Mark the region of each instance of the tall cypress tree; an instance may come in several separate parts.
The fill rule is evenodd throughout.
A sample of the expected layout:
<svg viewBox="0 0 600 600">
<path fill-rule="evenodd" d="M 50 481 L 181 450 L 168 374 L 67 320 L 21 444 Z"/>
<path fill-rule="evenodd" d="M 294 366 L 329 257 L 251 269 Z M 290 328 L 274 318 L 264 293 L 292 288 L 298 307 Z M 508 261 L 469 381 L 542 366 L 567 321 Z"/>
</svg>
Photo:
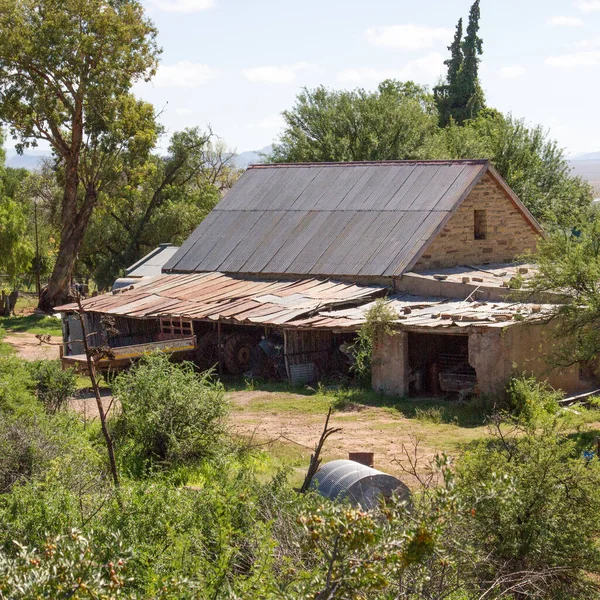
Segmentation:
<svg viewBox="0 0 600 600">
<path fill-rule="evenodd" d="M 458 22 L 453 42 L 448 48 L 451 54 L 450 58 L 443 63 L 447 66 L 446 84 L 439 85 L 434 88 L 434 95 L 440 117 L 440 126 L 446 127 L 452 118 L 456 123 L 462 124 L 467 120 L 475 117 L 484 106 L 484 98 L 478 79 L 478 68 L 482 51 L 482 39 L 478 36 L 480 15 L 479 0 L 475 0 L 470 10 L 468 25 L 465 40 L 462 39 L 462 17 Z"/>
<path fill-rule="evenodd" d="M 478 35 L 480 14 L 479 0 L 475 0 L 470 10 L 469 21 L 466 37 L 462 43 L 463 61 L 458 77 L 458 85 L 460 96 L 460 107 L 463 113 L 458 115 L 456 120 L 460 123 L 476 116 L 484 105 L 483 95 L 478 78 L 478 70 L 483 41 Z"/>
<path fill-rule="evenodd" d="M 447 81 L 449 86 L 456 85 L 459 73 L 463 64 L 462 31 L 462 18 L 460 18 L 457 25 L 455 35 L 452 44 L 448 48 L 451 54 L 450 58 L 444 61 L 444 63 L 447 67 Z"/>
</svg>

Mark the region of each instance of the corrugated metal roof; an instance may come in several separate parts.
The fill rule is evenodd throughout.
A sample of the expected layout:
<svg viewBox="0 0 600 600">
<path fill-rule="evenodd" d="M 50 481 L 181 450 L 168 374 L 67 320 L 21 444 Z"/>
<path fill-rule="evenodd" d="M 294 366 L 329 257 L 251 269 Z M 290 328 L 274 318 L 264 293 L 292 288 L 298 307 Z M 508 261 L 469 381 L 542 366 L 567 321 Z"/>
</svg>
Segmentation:
<svg viewBox="0 0 600 600">
<path fill-rule="evenodd" d="M 323 308 L 356 304 L 370 300 L 385 293 L 385 288 L 376 286 L 361 286 L 327 280 L 309 279 L 297 281 L 279 281 L 246 279 L 216 272 L 188 274 L 165 274 L 145 280 L 127 289 L 82 300 L 84 310 L 105 314 L 122 315 L 137 318 L 155 318 L 163 316 L 216 320 L 221 319 L 236 323 L 248 323 L 280 325 L 293 323 L 295 319 L 308 316 Z M 77 304 L 68 304 L 54 309 L 63 313 L 77 309 Z"/>
<path fill-rule="evenodd" d="M 218 271 L 232 273 L 258 274 L 262 273 L 310 276 L 389 276 L 403 273 L 472 188 L 490 168 L 486 160 L 470 161 L 399 161 L 364 163 L 324 163 L 281 165 L 257 165 L 251 166 L 165 266 L 164 271 L 187 272 Z"/>
<path fill-rule="evenodd" d="M 419 328 L 480 327 L 505 327 L 529 320 L 544 318 L 555 309 L 555 305 L 512 302 L 485 302 L 423 297 L 406 294 L 402 296 L 389 296 L 385 303 L 399 316 L 395 324 L 401 329 Z M 365 314 L 374 305 L 373 301 L 356 307 L 336 310 L 322 310 L 315 316 L 294 321 L 294 326 L 300 328 L 310 328 L 358 330 L 365 321 Z"/>
</svg>

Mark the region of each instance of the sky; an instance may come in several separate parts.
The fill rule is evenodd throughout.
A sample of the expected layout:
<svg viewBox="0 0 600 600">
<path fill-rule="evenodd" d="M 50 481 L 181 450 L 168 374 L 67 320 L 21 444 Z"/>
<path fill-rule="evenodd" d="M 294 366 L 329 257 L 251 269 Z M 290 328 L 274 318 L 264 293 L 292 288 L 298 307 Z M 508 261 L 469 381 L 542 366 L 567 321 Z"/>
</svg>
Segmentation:
<svg viewBox="0 0 600 600">
<path fill-rule="evenodd" d="M 282 128 L 281 112 L 292 107 L 299 89 L 322 84 L 331 88 L 373 88 L 384 78 L 410 79 L 433 87 L 444 72 L 443 62 L 459 16 L 466 24 L 471 0 L 192 0 L 144 0 L 147 13 L 159 29 L 159 42 L 163 49 L 161 64 L 152 84 L 136 84 L 134 91 L 163 111 L 161 118 L 169 133 L 188 126 L 211 124 L 212 130 L 237 152 L 260 149 L 276 139 Z M 600 122 L 598 106 L 600 87 L 600 0 L 481 0 L 480 35 L 484 41 L 480 78 L 489 105 L 534 124 L 542 124 L 569 153 L 600 151 Z"/>
<path fill-rule="evenodd" d="M 163 49 L 158 72 L 152 83 L 136 83 L 134 93 L 154 104 L 169 135 L 185 127 L 210 125 L 213 131 L 237 152 L 260 149 L 275 141 L 282 128 L 281 112 L 292 107 L 299 89 L 321 84 L 334 89 L 362 87 L 373 90 L 379 81 L 391 77 L 434 86 L 445 71 L 443 64 L 459 16 L 467 23 L 471 0 L 142 0 L 148 15 L 159 29 L 159 43 Z M 482 0 L 480 26 L 484 52 L 479 74 L 488 105 L 535 124 L 542 124 L 569 154 L 600 150 L 600 122 L 598 106 L 600 87 L 600 0 Z"/>
</svg>

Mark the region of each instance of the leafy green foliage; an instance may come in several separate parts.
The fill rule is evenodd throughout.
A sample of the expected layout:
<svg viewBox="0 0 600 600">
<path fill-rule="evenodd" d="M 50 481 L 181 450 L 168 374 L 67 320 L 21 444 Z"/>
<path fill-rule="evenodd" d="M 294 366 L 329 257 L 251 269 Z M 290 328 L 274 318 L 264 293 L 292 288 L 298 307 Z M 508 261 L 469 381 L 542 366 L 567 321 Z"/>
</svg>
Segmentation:
<svg viewBox="0 0 600 600">
<path fill-rule="evenodd" d="M 108 600 L 116 600 L 125 584 L 127 576 L 125 557 L 129 556 L 115 537 L 110 550 L 114 557 L 110 562 L 103 563 L 91 541 L 77 530 L 72 530 L 69 534 L 58 536 L 47 541 L 42 549 L 38 550 L 14 543 L 17 547 L 17 554 L 13 557 L 0 553 L 0 596 L 17 600 L 36 598 L 72 599 L 77 600 L 102 598 Z"/>
<path fill-rule="evenodd" d="M 528 377 L 512 377 L 507 387 L 507 392 L 510 414 L 513 415 L 522 422 L 533 424 L 537 423 L 548 416 L 552 416 L 558 414 L 558 401 L 562 396 L 562 394 L 553 390 L 543 383 L 538 381 L 534 378 Z"/>
<path fill-rule="evenodd" d="M 442 159 L 488 158 L 513 190 L 535 217 L 548 226 L 571 227 L 586 220 L 592 199 L 591 187 L 580 178 L 571 176 L 564 153 L 540 126 L 530 127 L 522 120 L 515 119 L 511 116 L 504 116 L 496 111 L 487 110 L 461 127 L 453 123 L 441 130 L 430 141 L 430 145 L 426 152 L 429 157 Z"/>
<path fill-rule="evenodd" d="M 154 464 L 173 465 L 217 455 L 226 441 L 224 434 L 224 422 L 228 409 L 221 384 L 213 382 L 210 372 L 199 374 L 192 363 L 172 364 L 164 354 L 154 354 L 143 358 L 131 370 L 120 375 L 114 383 L 114 394 L 121 405 L 121 412 L 114 424 L 116 439 L 126 446 L 122 453 L 129 455 L 138 466 Z"/>
<path fill-rule="evenodd" d="M 144 14 L 142 5 L 136 0 L 123 0 L 118 2 L 65 0 L 1 0 L 0 8 L 0 119 L 7 124 L 19 151 L 42 140 L 50 144 L 54 153 L 63 191 L 60 214 L 60 244 L 48 288 L 41 300 L 41 307 L 48 308 L 66 297 L 76 258 L 92 213 L 101 196 L 118 177 L 122 156 L 135 163 L 152 148 L 158 134 L 151 105 L 134 99 L 129 92 L 135 81 L 147 79 L 155 73 L 159 50 L 156 43 L 156 30 Z"/>
<path fill-rule="evenodd" d="M 456 486 L 449 459 L 443 456 L 437 458 L 431 466 L 430 476 L 437 478 L 439 486 L 425 486 L 419 495 L 412 496 L 412 505 L 394 498 L 384 505 L 379 512 L 369 512 L 338 503 L 332 503 L 312 508 L 311 512 L 301 514 L 299 520 L 305 531 L 308 544 L 318 559 L 307 580 L 293 586 L 294 592 L 288 597 L 313 598 L 437 598 L 451 598 L 455 592 L 469 588 L 468 579 L 475 555 L 470 547 L 465 546 L 458 552 L 461 513 L 465 512 L 455 490 Z"/>
<path fill-rule="evenodd" d="M 73 369 L 62 369 L 60 361 L 39 360 L 28 363 L 28 369 L 35 387 L 35 391 L 38 398 L 48 412 L 53 413 L 65 407 L 69 399 L 76 390 L 76 376 Z"/>
<path fill-rule="evenodd" d="M 28 227 L 26 213 L 21 205 L 8 197 L 0 195 L 0 246 L 2 250 L 0 254 L 0 272 L 8 275 L 12 283 L 29 268 L 34 255 L 34 251 L 31 242 L 26 235 Z"/>
<path fill-rule="evenodd" d="M 553 311 L 546 317 L 551 323 L 553 350 L 550 356 L 551 362 L 557 365 L 566 366 L 595 360 L 600 350 L 600 294 L 598 290 L 598 281 L 600 277 L 600 223 L 595 212 L 589 222 L 578 230 L 568 231 L 556 231 L 540 244 L 537 257 L 538 272 L 529 283 L 525 293 L 542 294 L 548 292 L 561 296 L 561 303 L 553 305 Z M 594 362 L 589 365 L 594 370 Z"/>
<path fill-rule="evenodd" d="M 358 333 L 357 339 L 352 348 L 354 361 L 352 368 L 361 384 L 370 387 L 371 383 L 372 369 L 372 358 L 374 345 L 388 335 L 393 335 L 395 331 L 392 324 L 398 319 L 398 315 L 392 310 L 387 302 L 383 299 L 378 299 L 365 313 L 365 321 Z"/>
<path fill-rule="evenodd" d="M 457 477 L 459 493 L 464 502 L 472 506 L 473 513 L 468 532 L 470 542 L 488 559 L 479 567 L 478 576 L 482 583 L 496 582 L 498 595 L 511 592 L 522 597 L 549 598 L 598 598 L 598 587 L 586 577 L 586 572 L 596 572 L 599 565 L 595 550 L 600 527 L 600 501 L 597 491 L 600 480 L 600 462 L 596 459 L 589 463 L 576 451 L 575 444 L 560 430 L 554 418 L 508 429 L 499 423 L 493 428 L 491 438 L 468 452 L 458 464 Z M 528 403 L 539 402 L 540 390 L 533 389 L 534 397 Z M 553 403 L 550 394 L 546 403 Z"/>
<path fill-rule="evenodd" d="M 434 94 L 440 118 L 440 126 L 445 127 L 452 124 L 462 125 L 470 119 L 476 118 L 485 105 L 484 95 L 479 82 L 478 75 L 479 57 L 482 53 L 482 39 L 478 36 L 480 13 L 479 0 L 475 0 L 470 10 L 466 36 L 462 40 L 462 19 L 459 19 L 452 44 L 448 48 L 451 53 L 451 57 L 443 63 L 447 66 L 447 73 L 446 82 L 435 87 Z"/>
<path fill-rule="evenodd" d="M 33 386 L 33 382 L 25 362 L 3 349 L 0 353 L 0 411 L 10 413 L 17 413 L 31 409 L 36 403 L 32 397 L 31 390 Z M 5 345 L 0 343 L 0 347 Z"/>
<path fill-rule="evenodd" d="M 334 91 L 321 86 L 313 90 L 305 89 L 298 95 L 293 109 L 283 113 L 286 126 L 278 144 L 274 146 L 272 158 L 275 162 L 354 161 L 419 158 L 425 140 L 432 134 L 436 127 L 435 109 L 427 89 L 411 82 L 403 83 L 386 79 L 374 93 L 361 89 L 351 91 Z"/>
<path fill-rule="evenodd" d="M 260 452 L 222 452 L 235 446 L 223 430 L 225 411 L 221 389 L 187 365 L 173 365 L 161 356 L 150 356 L 116 381 L 123 412 L 112 425 L 119 433 L 118 456 L 131 467 L 116 490 L 111 484 L 98 423 L 84 423 L 69 410 L 47 415 L 34 398 L 32 381 L 23 388 L 35 408 L 19 414 L 0 409 L 0 595 L 26 598 L 34 594 L 88 598 L 95 594 L 131 598 L 312 598 L 435 599 L 506 598 L 512 592 L 534 598 L 598 598 L 598 590 L 587 574 L 600 572 L 594 549 L 600 530 L 600 505 L 596 492 L 600 479 L 600 461 L 584 461 L 580 447 L 560 427 L 552 394 L 531 381 L 514 379 L 511 389 L 512 402 L 521 408 L 518 417 L 493 420 L 490 438 L 472 445 L 455 466 L 443 455 L 424 467 L 408 456 L 397 463 L 418 484 L 410 505 L 393 498 L 374 513 L 291 490 L 284 472 L 267 481 L 260 469 Z M 392 326 L 379 306 L 371 320 L 372 332 Z M 439 412 L 424 413 L 422 418 L 438 420 Z M 206 425 L 206 411 L 218 422 Z"/>
<path fill-rule="evenodd" d="M 151 155 L 137 164 L 122 164 L 119 178 L 111 191 L 103 196 L 103 200 L 91 220 L 80 256 L 81 261 L 100 288 L 108 288 L 124 270 L 162 242 L 182 243 L 215 205 L 222 194 L 229 189 L 239 174 L 231 164 L 232 154 L 220 144 L 211 143 L 211 133 L 205 133 L 195 127 L 173 134 L 166 156 Z"/>
</svg>

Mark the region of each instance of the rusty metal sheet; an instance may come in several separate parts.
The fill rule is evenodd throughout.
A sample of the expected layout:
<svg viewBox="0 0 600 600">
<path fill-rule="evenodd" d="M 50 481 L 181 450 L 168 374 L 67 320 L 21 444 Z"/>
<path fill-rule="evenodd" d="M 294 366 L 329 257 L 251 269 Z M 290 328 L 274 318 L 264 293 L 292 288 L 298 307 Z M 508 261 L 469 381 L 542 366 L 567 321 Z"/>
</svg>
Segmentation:
<svg viewBox="0 0 600 600">
<path fill-rule="evenodd" d="M 276 325 L 288 323 L 292 326 L 294 321 L 317 310 L 335 307 L 340 301 L 362 303 L 383 294 L 384 288 L 377 286 L 360 286 L 337 281 L 312 278 L 292 281 L 248 279 L 220 273 L 201 273 L 197 274 L 164 274 L 153 281 L 151 286 L 146 282 L 115 294 L 107 294 L 83 300 L 84 307 L 87 311 L 127 316 L 133 318 L 155 318 L 167 316 L 230 321 L 240 323 L 246 322 Z"/>
</svg>

